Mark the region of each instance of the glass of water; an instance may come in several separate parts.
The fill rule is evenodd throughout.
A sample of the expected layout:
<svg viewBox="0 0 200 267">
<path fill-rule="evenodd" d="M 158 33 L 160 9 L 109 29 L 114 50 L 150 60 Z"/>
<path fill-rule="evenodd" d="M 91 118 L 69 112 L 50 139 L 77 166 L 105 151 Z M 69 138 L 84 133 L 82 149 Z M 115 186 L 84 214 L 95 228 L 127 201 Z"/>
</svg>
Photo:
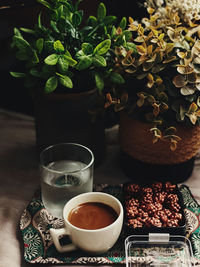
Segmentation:
<svg viewBox="0 0 200 267">
<path fill-rule="evenodd" d="M 84 146 L 80 144 L 72 143 L 60 143 L 48 147 L 41 152 L 40 157 L 40 166 L 41 188 L 42 199 L 44 206 L 49 213 L 55 217 L 62 218 L 62 211 L 64 206 L 68 200 L 77 195 L 81 193 L 90 192 L 93 190 L 93 176 L 94 156 L 91 150 Z"/>
</svg>

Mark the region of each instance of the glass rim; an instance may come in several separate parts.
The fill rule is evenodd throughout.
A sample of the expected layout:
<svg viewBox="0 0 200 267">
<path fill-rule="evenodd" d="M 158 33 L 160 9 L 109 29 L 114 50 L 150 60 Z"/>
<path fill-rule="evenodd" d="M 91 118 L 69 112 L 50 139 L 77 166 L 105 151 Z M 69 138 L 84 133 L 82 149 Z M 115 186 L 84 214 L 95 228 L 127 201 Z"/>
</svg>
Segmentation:
<svg viewBox="0 0 200 267">
<path fill-rule="evenodd" d="M 51 145 L 42 150 L 39 156 L 39 163 L 40 167 L 41 167 L 51 172 L 57 173 L 60 174 L 71 174 L 79 172 L 84 171 L 91 167 L 94 162 L 94 155 L 92 151 L 87 147 L 83 145 L 78 143 L 69 142 L 67 143 L 59 143 Z M 84 167 L 78 170 L 65 172 L 61 171 L 54 170 L 50 168 L 49 168 L 42 163 L 42 158 L 43 154 L 49 150 L 54 147 L 63 146 L 63 145 L 65 146 L 69 145 L 79 147 L 85 149 L 91 155 L 91 159 L 89 163 Z"/>
</svg>

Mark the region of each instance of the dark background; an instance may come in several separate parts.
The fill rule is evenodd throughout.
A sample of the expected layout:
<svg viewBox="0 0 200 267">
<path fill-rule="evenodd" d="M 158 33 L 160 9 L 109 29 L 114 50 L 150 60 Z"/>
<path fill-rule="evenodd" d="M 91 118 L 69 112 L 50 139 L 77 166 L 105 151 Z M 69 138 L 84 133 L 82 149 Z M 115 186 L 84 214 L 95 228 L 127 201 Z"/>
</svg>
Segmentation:
<svg viewBox="0 0 200 267">
<path fill-rule="evenodd" d="M 4 108 L 13 111 L 21 112 L 30 115 L 34 115 L 32 101 L 28 91 L 23 85 L 23 80 L 13 78 L 10 76 L 9 71 L 15 69 L 16 65 L 20 63 L 15 60 L 15 56 L 10 49 L 10 44 L 13 33 L 13 27 L 20 27 L 31 28 L 37 20 L 38 15 L 42 7 L 38 4 L 36 0 L 1 0 L 0 3 L 0 83 L 1 81 L 0 90 L 0 108 Z M 119 19 L 124 16 L 138 18 L 142 17 L 144 13 L 144 9 L 138 6 L 138 1 L 132 0 L 102 0 L 106 5 L 108 14 L 117 16 Z M 85 0 L 80 4 L 86 15 L 96 14 L 97 6 L 102 1 L 96 0 Z"/>
</svg>

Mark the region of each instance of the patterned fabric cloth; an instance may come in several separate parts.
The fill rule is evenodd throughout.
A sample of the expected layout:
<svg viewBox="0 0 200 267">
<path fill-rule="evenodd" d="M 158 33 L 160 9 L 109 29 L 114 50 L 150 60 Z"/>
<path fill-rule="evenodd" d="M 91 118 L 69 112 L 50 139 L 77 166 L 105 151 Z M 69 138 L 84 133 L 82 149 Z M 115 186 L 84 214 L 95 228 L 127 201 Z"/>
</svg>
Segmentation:
<svg viewBox="0 0 200 267">
<path fill-rule="evenodd" d="M 192 244 L 193 251 L 194 257 L 195 262 L 200 264 L 200 207 L 192 195 L 191 192 L 187 186 L 183 185 L 181 185 L 179 189 L 183 197 L 185 217 L 186 217 L 187 229 L 187 236 L 190 240 Z"/>
<path fill-rule="evenodd" d="M 41 263 L 48 264 L 46 263 L 59 264 L 66 263 L 83 264 L 87 264 L 91 263 L 96 264 L 125 264 L 125 258 L 124 243 L 125 235 L 123 230 L 116 244 L 106 253 L 100 256 L 96 257 L 88 255 L 81 251 L 71 252 L 66 254 L 64 253 L 58 253 L 53 243 L 49 230 L 51 227 L 55 228 L 59 228 L 63 227 L 63 220 L 52 217 L 45 209 L 41 200 L 40 190 L 38 190 L 27 207 L 22 214 L 20 222 L 20 228 L 24 243 L 24 257 L 27 262 L 32 263 Z M 184 207 L 187 225 L 187 235 L 191 240 L 194 256 L 195 265 L 200 265 L 200 227 L 199 223 L 200 213 L 200 207 L 193 197 L 188 187 L 184 185 L 180 185 L 180 191 L 183 197 Z M 115 196 L 122 201 L 123 199 L 123 194 L 122 185 L 96 185 L 94 190 L 109 193 Z"/>
</svg>

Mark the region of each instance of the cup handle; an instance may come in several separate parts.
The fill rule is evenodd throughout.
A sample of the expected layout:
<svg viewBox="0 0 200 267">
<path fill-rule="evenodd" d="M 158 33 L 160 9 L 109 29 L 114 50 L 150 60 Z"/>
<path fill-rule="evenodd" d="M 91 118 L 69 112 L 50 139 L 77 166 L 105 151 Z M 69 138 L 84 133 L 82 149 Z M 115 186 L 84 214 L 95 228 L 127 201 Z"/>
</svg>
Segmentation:
<svg viewBox="0 0 200 267">
<path fill-rule="evenodd" d="M 50 233 L 52 237 L 54 243 L 57 250 L 62 253 L 64 252 L 68 252 L 76 250 L 77 248 L 73 243 L 62 246 L 61 245 L 59 241 L 59 237 L 62 235 L 68 235 L 67 230 L 64 228 L 58 229 L 50 228 Z"/>
</svg>

